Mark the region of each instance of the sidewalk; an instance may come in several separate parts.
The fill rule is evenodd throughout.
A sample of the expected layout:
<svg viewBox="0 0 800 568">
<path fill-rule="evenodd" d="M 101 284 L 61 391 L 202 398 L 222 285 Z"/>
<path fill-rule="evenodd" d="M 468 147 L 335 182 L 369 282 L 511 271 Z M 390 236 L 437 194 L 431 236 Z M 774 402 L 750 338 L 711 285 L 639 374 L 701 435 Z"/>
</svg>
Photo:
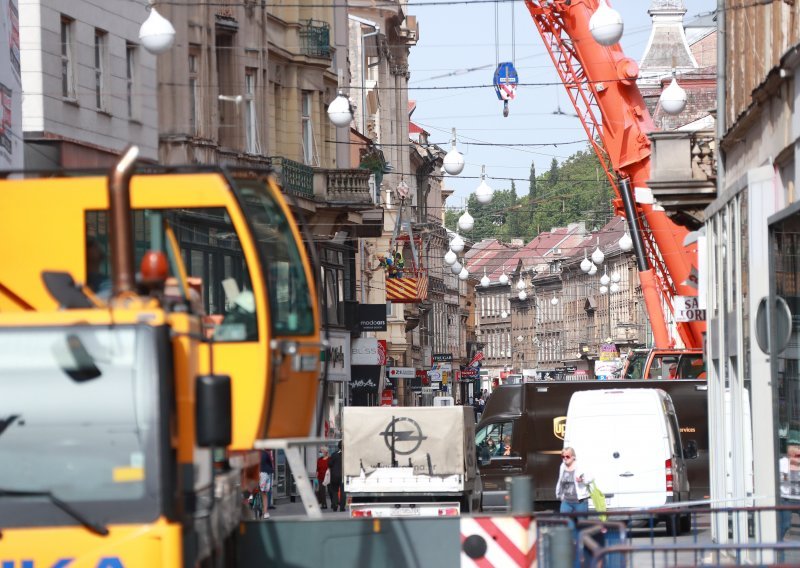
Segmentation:
<svg viewBox="0 0 800 568">
<path fill-rule="evenodd" d="M 294 503 L 288 498 L 275 499 L 275 509 L 269 509 L 270 519 L 264 519 L 265 522 L 275 518 L 307 518 L 303 504 L 299 496 Z M 349 513 L 346 511 L 340 511 L 334 512 L 329 508 L 321 511 L 324 519 L 330 518 L 337 519 L 349 518 Z"/>
</svg>

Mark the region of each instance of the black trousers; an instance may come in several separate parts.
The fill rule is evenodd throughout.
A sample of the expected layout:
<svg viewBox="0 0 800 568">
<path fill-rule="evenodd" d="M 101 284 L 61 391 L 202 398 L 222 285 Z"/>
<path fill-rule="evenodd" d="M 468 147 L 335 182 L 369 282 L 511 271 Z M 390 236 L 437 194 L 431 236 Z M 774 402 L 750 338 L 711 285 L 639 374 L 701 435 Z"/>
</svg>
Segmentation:
<svg viewBox="0 0 800 568">
<path fill-rule="evenodd" d="M 327 507 L 327 487 L 320 482 L 319 481 L 317 489 L 317 497 L 320 507 L 325 508 Z"/>
<path fill-rule="evenodd" d="M 344 496 L 342 490 L 342 485 L 341 481 L 331 481 L 328 487 L 328 492 L 330 497 L 331 503 L 331 507 L 334 511 L 339 510 L 343 510 L 345 505 L 344 500 Z M 340 501 L 340 496 L 341 498 L 341 504 Z"/>
</svg>

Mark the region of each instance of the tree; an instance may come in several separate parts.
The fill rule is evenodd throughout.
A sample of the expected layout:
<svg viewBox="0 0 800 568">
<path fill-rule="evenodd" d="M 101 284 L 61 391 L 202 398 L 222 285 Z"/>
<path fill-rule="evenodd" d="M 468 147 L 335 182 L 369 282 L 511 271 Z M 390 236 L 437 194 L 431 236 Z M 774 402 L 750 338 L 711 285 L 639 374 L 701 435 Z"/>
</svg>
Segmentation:
<svg viewBox="0 0 800 568">
<path fill-rule="evenodd" d="M 521 238 L 527 243 L 541 232 L 584 220 L 590 230 L 604 225 L 614 215 L 611 205 L 613 191 L 594 152 L 588 148 L 572 155 L 560 165 L 553 158 L 549 171 L 537 177 L 532 163 L 528 195 L 517 199 L 515 185 L 512 180 L 511 190 L 496 190 L 490 204 L 480 205 L 474 195 L 469 196 L 468 208 L 475 220 L 475 228 L 465 237 L 475 241 L 491 237 L 508 243 L 513 238 Z M 457 222 L 463 211 L 446 211 L 445 225 L 449 230 L 457 231 Z"/>
<path fill-rule="evenodd" d="M 535 208 L 535 202 L 538 196 L 537 193 L 537 184 L 535 163 L 531 162 L 531 168 L 529 178 L 529 183 L 528 202 L 530 209 L 530 218 L 532 221 Z"/>
</svg>

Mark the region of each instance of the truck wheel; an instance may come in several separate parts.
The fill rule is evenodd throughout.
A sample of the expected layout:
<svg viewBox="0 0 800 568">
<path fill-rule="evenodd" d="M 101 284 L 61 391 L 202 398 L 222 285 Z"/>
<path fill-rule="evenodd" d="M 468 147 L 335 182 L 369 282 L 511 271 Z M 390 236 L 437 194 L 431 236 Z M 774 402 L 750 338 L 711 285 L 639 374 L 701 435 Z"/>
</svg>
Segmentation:
<svg viewBox="0 0 800 568">
<path fill-rule="evenodd" d="M 460 500 L 460 510 L 461 514 L 469 514 L 471 511 L 471 499 L 467 496 L 462 496 Z"/>
<path fill-rule="evenodd" d="M 664 519 L 666 530 L 666 535 L 670 537 L 675 537 L 680 536 L 682 528 L 682 520 L 680 515 L 676 514 L 672 514 L 664 517 Z"/>
</svg>

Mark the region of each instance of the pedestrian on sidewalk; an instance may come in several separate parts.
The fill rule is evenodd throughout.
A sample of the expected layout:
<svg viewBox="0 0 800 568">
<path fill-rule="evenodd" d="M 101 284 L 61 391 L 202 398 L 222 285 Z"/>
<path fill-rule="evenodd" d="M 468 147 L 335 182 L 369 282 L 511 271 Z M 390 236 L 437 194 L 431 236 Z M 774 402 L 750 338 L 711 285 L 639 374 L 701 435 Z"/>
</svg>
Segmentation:
<svg viewBox="0 0 800 568">
<path fill-rule="evenodd" d="M 577 464 L 575 450 L 571 447 L 565 447 L 561 452 L 562 462 L 560 466 L 556 489 L 556 495 L 561 503 L 560 508 L 560 513 L 588 513 L 588 502 L 590 495 L 589 485 L 594 478 Z"/>
<path fill-rule="evenodd" d="M 344 499 L 344 495 L 342 489 L 342 444 L 339 440 L 336 452 L 331 455 L 328 461 L 328 465 L 330 472 L 330 483 L 328 486 L 328 491 L 331 501 L 331 508 L 333 512 L 340 510 L 344 510 L 345 506 Z"/>
<path fill-rule="evenodd" d="M 318 483 L 317 490 L 317 496 L 319 504 L 322 509 L 327 509 L 327 487 L 324 482 L 329 469 L 328 461 L 329 460 L 327 447 L 322 447 L 319 452 L 319 456 L 317 462 L 317 471 L 316 469 Z"/>
<path fill-rule="evenodd" d="M 272 490 L 274 478 L 274 463 L 272 459 L 272 454 L 270 450 L 261 450 L 260 461 L 259 488 L 262 494 L 263 510 L 263 519 L 269 518 L 268 508 L 275 508 L 272 502 Z"/>
</svg>

